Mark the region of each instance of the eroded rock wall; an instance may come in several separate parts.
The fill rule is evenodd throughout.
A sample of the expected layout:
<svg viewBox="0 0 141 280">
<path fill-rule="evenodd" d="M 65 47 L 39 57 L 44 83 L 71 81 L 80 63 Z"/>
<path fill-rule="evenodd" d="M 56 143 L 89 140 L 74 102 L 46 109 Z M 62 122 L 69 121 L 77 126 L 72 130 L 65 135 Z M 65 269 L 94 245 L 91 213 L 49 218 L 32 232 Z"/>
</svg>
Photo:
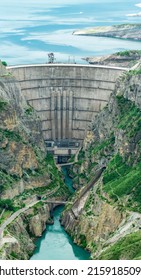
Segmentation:
<svg viewBox="0 0 141 280">
<path fill-rule="evenodd" d="M 78 161 L 73 167 L 70 173 L 73 178 L 75 186 L 78 190 L 75 197 L 70 204 L 66 206 L 62 216 L 62 223 L 77 244 L 79 244 L 92 252 L 92 258 L 120 259 L 124 257 L 127 259 L 139 257 L 140 255 L 139 251 L 134 249 L 134 243 L 137 238 L 139 241 L 140 216 L 141 210 L 140 187 L 141 174 L 140 170 L 141 158 L 141 151 L 140 147 L 141 141 L 141 123 L 140 76 L 140 72 L 138 71 L 131 71 L 117 82 L 115 91 L 111 95 L 108 105 L 102 112 L 98 114 L 95 120 L 92 124 L 91 131 L 87 136 L 84 141 L 83 147 L 78 156 Z M 104 165 L 106 168 L 97 182 L 88 193 L 88 197 L 81 213 L 76 218 L 72 212 L 75 202 L 78 198 L 81 191 L 80 187 L 85 188 L 95 175 Z M 124 254 L 124 247 L 122 247 L 122 242 L 127 244 L 129 247 Z M 113 251 L 109 248 L 113 244 Z"/>
<path fill-rule="evenodd" d="M 21 90 L 14 77 L 0 64 L 0 228 L 8 218 L 14 213 L 20 209 L 24 209 L 25 205 L 29 207 L 29 210 L 24 211 L 12 222 L 9 221 L 9 225 L 3 230 L 3 239 L 1 232 L 0 241 L 0 250 L 2 259 L 28 259 L 35 247 L 34 242 L 34 238 L 40 236 L 45 229 L 47 222 L 50 222 L 49 206 L 45 204 L 41 201 L 33 206 L 33 202 L 39 202 L 36 200 L 43 198 L 45 201 L 48 197 L 59 200 L 67 200 L 70 194 L 68 189 L 63 181 L 63 177 L 56 166 L 52 155 L 47 154 L 41 129 L 41 121 L 32 107 L 26 101 L 21 92 Z"/>
</svg>

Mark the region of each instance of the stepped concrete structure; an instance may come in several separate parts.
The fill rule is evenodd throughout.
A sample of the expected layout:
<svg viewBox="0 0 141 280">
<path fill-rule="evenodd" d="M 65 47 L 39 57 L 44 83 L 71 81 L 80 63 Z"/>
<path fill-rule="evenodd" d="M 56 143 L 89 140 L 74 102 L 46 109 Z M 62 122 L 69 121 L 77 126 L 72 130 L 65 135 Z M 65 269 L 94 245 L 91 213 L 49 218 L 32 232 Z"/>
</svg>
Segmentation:
<svg viewBox="0 0 141 280">
<path fill-rule="evenodd" d="M 13 74 L 20 85 L 23 94 L 30 105 L 35 109 L 42 121 L 42 130 L 44 138 L 48 148 L 54 152 L 54 155 L 60 157 L 74 155 L 84 138 L 91 122 L 94 119 L 98 112 L 102 110 L 109 100 L 110 95 L 114 88 L 116 80 L 128 69 L 115 67 L 94 65 L 61 64 L 43 64 L 41 65 L 23 65 L 7 67 L 9 71 Z"/>
</svg>

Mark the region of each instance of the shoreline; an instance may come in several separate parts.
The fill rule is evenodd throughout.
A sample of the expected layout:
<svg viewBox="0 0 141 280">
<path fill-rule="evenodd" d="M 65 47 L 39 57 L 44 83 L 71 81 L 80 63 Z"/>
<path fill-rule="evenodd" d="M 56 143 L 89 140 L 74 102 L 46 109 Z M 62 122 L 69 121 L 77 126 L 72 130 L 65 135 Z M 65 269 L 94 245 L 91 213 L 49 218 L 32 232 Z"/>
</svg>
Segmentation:
<svg viewBox="0 0 141 280">
<path fill-rule="evenodd" d="M 117 37 L 112 36 L 102 35 L 98 36 L 100 35 L 95 35 L 91 34 L 93 35 L 87 34 L 75 34 L 77 35 L 73 34 L 76 36 L 92 36 L 102 38 L 103 38 L 117 39 L 118 40 L 119 39 L 124 41 L 128 41 L 135 42 L 136 41 L 137 42 L 141 42 L 141 39 L 135 39 L 123 38 L 116 36 Z"/>
<path fill-rule="evenodd" d="M 141 24 L 119 24 L 121 25 L 105 26 L 99 26 L 91 28 L 77 30 L 72 33 L 73 35 L 82 36 L 88 36 L 103 37 L 127 40 L 137 41 L 141 41 Z"/>
</svg>

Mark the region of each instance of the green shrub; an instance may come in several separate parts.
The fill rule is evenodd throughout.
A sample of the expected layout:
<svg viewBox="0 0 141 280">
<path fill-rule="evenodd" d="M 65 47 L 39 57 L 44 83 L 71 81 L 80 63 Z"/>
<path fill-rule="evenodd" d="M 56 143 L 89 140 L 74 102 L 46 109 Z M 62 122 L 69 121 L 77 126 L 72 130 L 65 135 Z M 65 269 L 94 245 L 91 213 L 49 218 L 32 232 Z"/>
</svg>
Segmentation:
<svg viewBox="0 0 141 280">
<path fill-rule="evenodd" d="M 118 96 L 116 97 L 117 101 L 119 110 L 118 124 L 117 128 L 123 129 L 123 130 L 127 131 L 126 135 L 130 138 L 134 136 L 140 131 L 141 131 L 141 110 L 137 107 L 136 107 L 134 103 L 129 100 L 126 99 L 122 96 Z"/>
<path fill-rule="evenodd" d="M 130 204 L 128 201 L 127 205 L 131 208 L 134 207 L 134 210 L 137 211 L 141 212 L 141 171 L 140 173 L 141 168 L 141 164 L 140 162 L 138 163 L 134 166 L 129 166 L 122 158 L 118 153 L 109 163 L 104 173 L 103 180 L 104 185 L 103 187 L 104 191 L 108 193 L 110 197 L 116 200 L 117 200 L 118 196 L 120 198 L 127 195 L 130 195 Z"/>
<path fill-rule="evenodd" d="M 137 232 L 130 234 L 122 238 L 108 249 L 103 252 L 99 257 L 99 260 L 115 260 L 126 259 L 130 260 L 137 259 L 141 259 L 141 231 L 137 231 Z"/>
<path fill-rule="evenodd" d="M 32 114 L 34 110 L 32 106 L 28 106 L 28 107 L 25 111 L 26 115 L 32 115 Z"/>
<path fill-rule="evenodd" d="M 141 73 L 141 69 L 137 69 L 139 70 L 129 70 L 127 74 L 129 76 L 140 75 Z"/>
<path fill-rule="evenodd" d="M 80 245 L 84 248 L 86 248 L 87 244 L 86 238 L 85 235 L 81 234 L 80 235 L 79 237 L 80 241 Z"/>
<path fill-rule="evenodd" d="M 11 140 L 13 140 L 17 142 L 22 141 L 22 137 L 21 136 L 18 132 L 9 130 L 7 129 L 1 129 L 0 127 L 0 132 L 1 138 L 5 138 L 3 137 L 7 138 Z"/>
<path fill-rule="evenodd" d="M 15 211 L 15 206 L 13 204 L 12 200 L 8 199 L 4 199 L 6 200 L 0 200 L 0 208 L 2 209 L 6 209 L 11 211 Z"/>
<path fill-rule="evenodd" d="M 7 66 L 7 62 L 3 61 L 1 61 L 2 65 Z"/>
<path fill-rule="evenodd" d="M 141 50 L 127 50 L 123 51 L 115 53 L 115 55 L 124 56 L 130 57 L 131 56 L 132 58 L 133 54 L 135 56 L 141 56 Z"/>
<path fill-rule="evenodd" d="M 8 103 L 4 100 L 1 98 L 0 99 L 0 111 L 3 110 L 5 110 Z"/>
</svg>

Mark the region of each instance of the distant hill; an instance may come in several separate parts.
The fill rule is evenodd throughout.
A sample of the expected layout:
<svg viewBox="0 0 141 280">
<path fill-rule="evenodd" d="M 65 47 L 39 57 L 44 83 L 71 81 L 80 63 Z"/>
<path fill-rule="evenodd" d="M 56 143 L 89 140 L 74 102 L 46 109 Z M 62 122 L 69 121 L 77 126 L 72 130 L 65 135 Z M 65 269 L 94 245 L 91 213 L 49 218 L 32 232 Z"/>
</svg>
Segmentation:
<svg viewBox="0 0 141 280">
<path fill-rule="evenodd" d="M 140 63 L 139 62 L 141 58 L 141 50 L 127 50 L 119 52 L 113 54 L 102 56 L 95 56 L 83 58 L 85 60 L 90 64 L 99 65 L 107 65 L 111 66 L 131 68 L 132 67 L 138 63 Z"/>
<path fill-rule="evenodd" d="M 122 25 L 104 26 L 99 26 L 85 29 L 81 30 L 77 30 L 73 32 L 73 35 L 78 35 L 93 36 L 108 37 L 117 38 L 128 39 L 137 40 L 141 40 L 141 24 L 120 24 Z"/>
</svg>

